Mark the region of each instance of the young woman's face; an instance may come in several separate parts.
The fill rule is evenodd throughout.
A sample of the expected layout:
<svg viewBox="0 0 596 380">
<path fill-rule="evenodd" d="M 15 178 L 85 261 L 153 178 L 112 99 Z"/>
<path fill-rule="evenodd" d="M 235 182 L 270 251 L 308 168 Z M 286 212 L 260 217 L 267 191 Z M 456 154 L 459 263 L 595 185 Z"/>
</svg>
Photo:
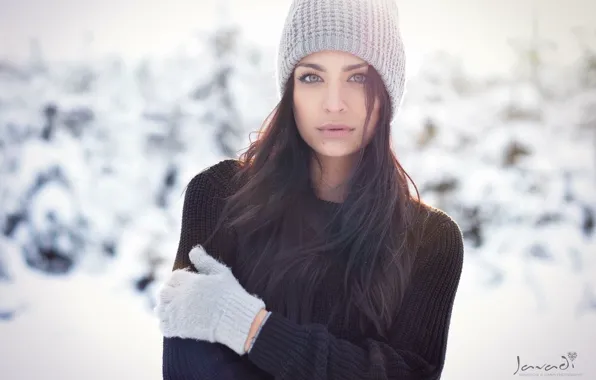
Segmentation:
<svg viewBox="0 0 596 380">
<path fill-rule="evenodd" d="M 293 98 L 295 118 L 299 133 L 306 143 L 320 156 L 333 157 L 350 156 L 359 150 L 363 144 L 364 124 L 366 117 L 365 90 L 364 83 L 367 79 L 368 64 L 360 58 L 348 53 L 337 51 L 322 51 L 307 56 L 298 63 L 295 70 Z M 379 116 L 380 103 L 377 98 L 364 138 L 364 145 L 368 144 L 374 132 Z"/>
</svg>

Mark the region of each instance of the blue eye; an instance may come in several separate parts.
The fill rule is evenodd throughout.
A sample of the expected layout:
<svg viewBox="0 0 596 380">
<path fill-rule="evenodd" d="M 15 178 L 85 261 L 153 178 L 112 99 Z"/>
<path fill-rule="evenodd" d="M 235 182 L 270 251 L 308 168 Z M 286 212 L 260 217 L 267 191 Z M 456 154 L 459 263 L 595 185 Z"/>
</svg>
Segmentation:
<svg viewBox="0 0 596 380">
<path fill-rule="evenodd" d="M 312 83 L 321 81 L 321 79 L 317 74 L 313 73 L 305 73 L 298 78 L 301 82 L 306 83 Z M 363 83 L 365 82 L 367 78 L 366 74 L 358 73 L 360 74 L 355 74 L 350 78 L 351 82 L 353 78 L 357 78 L 354 81 L 358 83 Z"/>
<path fill-rule="evenodd" d="M 366 81 L 367 77 L 365 74 L 355 74 L 355 75 L 351 77 L 353 78 L 357 77 L 361 79 L 360 80 L 356 80 L 356 82 L 363 83 Z"/>
<path fill-rule="evenodd" d="M 307 80 L 307 78 L 311 78 L 314 77 L 318 78 L 318 75 L 317 75 L 313 73 L 306 73 L 299 77 L 299 80 L 304 83 L 311 83 L 315 81 L 317 80 Z"/>
</svg>

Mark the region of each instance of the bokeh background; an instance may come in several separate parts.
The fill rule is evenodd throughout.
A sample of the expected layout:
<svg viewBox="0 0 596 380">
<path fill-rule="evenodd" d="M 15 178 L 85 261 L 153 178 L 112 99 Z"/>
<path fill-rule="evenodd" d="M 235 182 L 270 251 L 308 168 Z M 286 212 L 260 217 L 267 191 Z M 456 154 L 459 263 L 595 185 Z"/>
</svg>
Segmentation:
<svg viewBox="0 0 596 380">
<path fill-rule="evenodd" d="M 171 270 L 179 235 L 184 188 L 194 175 L 217 161 L 240 154 L 277 101 L 274 84 L 275 50 L 289 0 L 58 1 L 0 0 L 0 379 L 161 379 L 161 337 L 152 311 L 158 286 Z M 447 211 L 461 226 L 465 239 L 465 265 L 452 318 L 444 379 L 508 379 L 523 375 L 573 376 L 596 380 L 596 106 L 596 2 L 588 0 L 398 0 L 408 56 L 408 87 L 403 108 L 392 127 L 396 152 L 428 203 Z M 516 373 L 519 365 L 561 367 L 550 370 L 531 368 Z"/>
</svg>

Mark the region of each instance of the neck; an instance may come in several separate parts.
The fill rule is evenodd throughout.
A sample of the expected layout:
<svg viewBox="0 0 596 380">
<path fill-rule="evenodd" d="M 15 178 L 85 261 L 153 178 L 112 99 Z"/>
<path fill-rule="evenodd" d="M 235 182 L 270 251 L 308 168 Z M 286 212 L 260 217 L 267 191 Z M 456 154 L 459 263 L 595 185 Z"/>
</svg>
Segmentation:
<svg viewBox="0 0 596 380">
<path fill-rule="evenodd" d="M 340 203 L 345 199 L 347 189 L 346 189 L 348 177 L 353 167 L 353 159 L 346 157 L 325 157 L 319 156 L 318 161 L 314 156 L 311 162 L 311 177 L 317 197 L 323 200 Z"/>
</svg>

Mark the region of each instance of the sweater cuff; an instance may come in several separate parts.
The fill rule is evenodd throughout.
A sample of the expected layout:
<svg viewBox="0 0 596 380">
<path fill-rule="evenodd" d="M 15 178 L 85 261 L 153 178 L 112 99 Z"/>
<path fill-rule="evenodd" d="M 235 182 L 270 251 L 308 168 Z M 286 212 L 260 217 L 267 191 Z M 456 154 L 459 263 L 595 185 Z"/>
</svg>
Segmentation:
<svg viewBox="0 0 596 380">
<path fill-rule="evenodd" d="M 258 337 L 263 326 L 264 325 L 271 314 L 271 310 L 270 312 L 269 310 L 263 319 L 257 331 L 253 337 L 248 348 L 247 353 L 250 353 L 251 350 L 254 345 L 255 341 Z"/>
<path fill-rule="evenodd" d="M 256 365 L 273 376 L 279 376 L 286 371 L 289 360 L 296 356 L 302 356 L 301 347 L 306 347 L 309 333 L 305 327 L 292 322 L 278 313 L 271 312 L 266 323 L 263 324 L 258 337 L 255 341 L 248 355 L 249 359 Z"/>
</svg>

